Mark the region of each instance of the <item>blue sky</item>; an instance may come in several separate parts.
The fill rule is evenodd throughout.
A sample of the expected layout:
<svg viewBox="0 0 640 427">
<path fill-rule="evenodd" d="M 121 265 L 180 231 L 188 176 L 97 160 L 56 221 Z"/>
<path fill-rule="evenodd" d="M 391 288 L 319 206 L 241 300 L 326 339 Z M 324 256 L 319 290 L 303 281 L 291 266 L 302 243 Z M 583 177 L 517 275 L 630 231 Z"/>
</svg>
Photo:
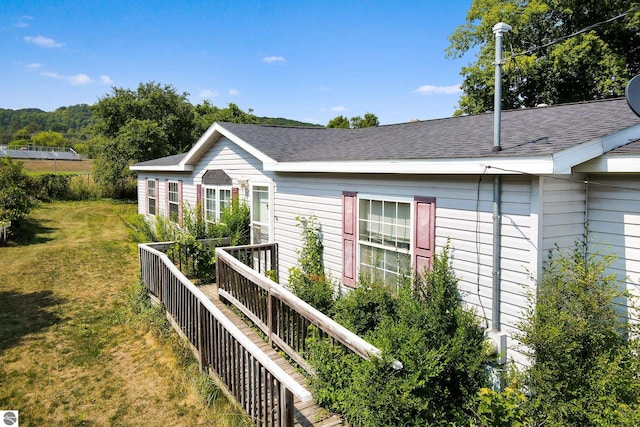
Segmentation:
<svg viewBox="0 0 640 427">
<path fill-rule="evenodd" d="M 143 81 L 173 85 L 180 92 L 188 92 L 190 101 L 196 105 L 205 99 L 221 108 L 231 102 L 260 116 L 281 117 L 322 124 L 339 115 L 350 117 L 372 112 L 385 124 L 444 117 L 452 115 L 459 98 L 460 70 L 475 58 L 471 56 L 456 60 L 444 58 L 449 36 L 463 22 L 472 0 L 374 1 L 159 1 L 113 0 L 55 1 L 1 0 L 0 12 L 0 107 L 14 109 L 32 107 L 50 111 L 62 106 L 84 103 L 91 104 L 110 93 L 113 86 L 134 89 Z"/>
</svg>

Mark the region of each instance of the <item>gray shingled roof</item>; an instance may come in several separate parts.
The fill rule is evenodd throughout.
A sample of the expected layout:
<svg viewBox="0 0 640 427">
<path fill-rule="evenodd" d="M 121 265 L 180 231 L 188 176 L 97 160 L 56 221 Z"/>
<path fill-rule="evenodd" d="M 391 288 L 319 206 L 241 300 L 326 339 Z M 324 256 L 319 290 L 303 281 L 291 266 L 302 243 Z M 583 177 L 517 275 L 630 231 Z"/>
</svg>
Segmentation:
<svg viewBox="0 0 640 427">
<path fill-rule="evenodd" d="M 294 128 L 273 126 L 221 123 L 223 127 L 277 162 L 339 161 L 394 160 L 500 157 L 524 157 L 549 155 L 616 132 L 640 123 L 640 118 L 633 113 L 624 99 L 607 100 L 507 111 L 502 112 L 502 151 L 493 154 L 493 113 L 405 123 L 361 129 Z M 179 163 L 185 154 L 139 163 L 138 166 L 166 166 Z"/>
<path fill-rule="evenodd" d="M 279 162 L 407 159 L 468 158 L 493 156 L 493 113 L 407 123 L 359 129 L 289 128 L 223 123 L 223 127 L 275 160 Z M 548 155 L 615 132 L 640 123 L 640 119 L 630 109 L 624 99 L 610 100 L 507 111 L 502 113 L 502 151 L 498 153 L 499 157 Z"/>
<path fill-rule="evenodd" d="M 183 153 L 181 154 L 173 155 L 143 162 L 137 163 L 134 165 L 139 166 L 171 166 L 179 164 L 182 160 L 186 157 L 187 153 Z"/>
</svg>

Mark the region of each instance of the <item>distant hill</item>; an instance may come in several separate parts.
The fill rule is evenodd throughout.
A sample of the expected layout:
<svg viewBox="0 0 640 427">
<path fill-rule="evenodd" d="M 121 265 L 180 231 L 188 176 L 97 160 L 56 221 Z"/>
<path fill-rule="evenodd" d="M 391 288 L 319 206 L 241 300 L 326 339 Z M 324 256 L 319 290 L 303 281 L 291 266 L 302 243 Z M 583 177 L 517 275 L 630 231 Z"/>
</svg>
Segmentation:
<svg viewBox="0 0 640 427">
<path fill-rule="evenodd" d="M 315 124 L 293 120 L 292 119 L 280 118 L 258 117 L 259 123 L 261 124 L 274 126 L 293 127 L 324 127 L 323 125 Z"/>
<path fill-rule="evenodd" d="M 6 144 L 10 142 L 15 134 L 22 129 L 26 129 L 29 134 L 45 131 L 52 131 L 61 133 L 66 138 L 70 140 L 84 140 L 89 126 L 94 123 L 94 119 L 89 109 L 89 106 L 85 104 L 80 104 L 67 107 L 61 107 L 52 112 L 48 112 L 35 108 L 30 108 L 14 110 L 0 108 L 0 144 Z"/>
<path fill-rule="evenodd" d="M 61 107 L 50 113 L 37 108 L 28 108 L 15 110 L 0 108 L 0 144 L 7 144 L 12 141 L 18 131 L 25 129 L 29 135 L 44 131 L 52 131 L 61 133 L 64 137 L 73 143 L 85 141 L 90 137 L 90 127 L 95 121 L 90 110 L 90 106 L 86 104 L 79 104 L 65 107 Z M 258 117 L 259 123 L 267 125 L 297 127 L 325 127 L 321 125 L 282 118 Z"/>
</svg>

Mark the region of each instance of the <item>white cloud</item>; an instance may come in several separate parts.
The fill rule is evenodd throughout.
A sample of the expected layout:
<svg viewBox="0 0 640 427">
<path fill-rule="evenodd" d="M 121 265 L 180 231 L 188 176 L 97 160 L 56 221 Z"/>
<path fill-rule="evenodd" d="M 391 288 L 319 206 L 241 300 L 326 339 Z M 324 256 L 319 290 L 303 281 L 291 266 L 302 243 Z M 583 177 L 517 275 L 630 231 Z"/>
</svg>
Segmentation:
<svg viewBox="0 0 640 427">
<path fill-rule="evenodd" d="M 270 56 L 263 58 L 263 61 L 269 63 L 285 62 L 286 61 L 284 57 L 280 56 Z"/>
<path fill-rule="evenodd" d="M 84 73 L 80 73 L 75 75 L 69 76 L 62 75 L 56 72 L 42 72 L 41 75 L 51 78 L 61 80 L 67 80 L 70 84 L 75 85 L 85 85 L 93 82 L 94 80 Z"/>
<path fill-rule="evenodd" d="M 42 75 L 50 78 L 59 79 L 64 79 L 65 77 L 55 72 L 43 72 Z"/>
<path fill-rule="evenodd" d="M 30 37 L 32 36 L 25 36 L 24 39 L 26 42 L 34 44 L 41 47 L 49 48 L 53 48 L 62 47 L 64 44 L 59 43 L 52 39 L 42 36 Z"/>
<path fill-rule="evenodd" d="M 336 112 L 342 112 L 347 110 L 345 106 L 339 105 L 341 106 L 335 106 L 330 109 L 331 111 Z"/>
<path fill-rule="evenodd" d="M 417 88 L 414 92 L 422 95 L 445 94 L 449 95 L 450 94 L 455 94 L 463 92 L 459 83 L 455 85 L 447 86 L 424 85 Z"/>
<path fill-rule="evenodd" d="M 323 92 L 328 92 L 332 90 L 328 87 L 324 86 L 319 86 L 317 89 L 318 91 Z"/>
<path fill-rule="evenodd" d="M 240 94 L 239 90 L 233 88 L 228 90 L 228 94 L 231 96 L 238 96 Z"/>
<path fill-rule="evenodd" d="M 29 21 L 33 19 L 31 16 L 23 16 L 19 18 L 17 23 L 14 24 L 14 27 L 23 28 L 25 28 L 29 27 L 29 23 L 26 21 Z"/>
<path fill-rule="evenodd" d="M 39 68 L 42 67 L 43 64 L 37 63 L 31 63 L 26 66 L 26 68 L 31 69 Z"/>
<path fill-rule="evenodd" d="M 72 76 L 67 77 L 68 81 L 69 80 L 72 85 L 84 85 L 93 82 L 93 80 L 87 75 L 83 73 L 79 73 L 79 74 Z"/>
<path fill-rule="evenodd" d="M 201 91 L 200 92 L 198 95 L 199 98 L 212 98 L 218 96 L 218 91 L 206 89 Z"/>
<path fill-rule="evenodd" d="M 100 75 L 100 79 L 102 84 L 106 85 L 110 85 L 114 83 L 114 81 L 107 75 Z"/>
</svg>

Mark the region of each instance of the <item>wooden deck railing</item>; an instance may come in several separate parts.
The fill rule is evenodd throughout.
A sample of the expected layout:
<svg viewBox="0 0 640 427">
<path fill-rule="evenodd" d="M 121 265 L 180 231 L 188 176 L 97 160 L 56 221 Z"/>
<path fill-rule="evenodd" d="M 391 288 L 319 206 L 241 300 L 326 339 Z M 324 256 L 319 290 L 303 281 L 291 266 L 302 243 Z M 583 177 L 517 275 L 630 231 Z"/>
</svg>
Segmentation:
<svg viewBox="0 0 640 427">
<path fill-rule="evenodd" d="M 245 264 L 244 260 L 267 259 L 277 252 L 277 245 L 245 246 L 229 248 L 216 248 L 218 294 L 231 303 L 250 319 L 268 336 L 269 340 L 275 344 L 307 371 L 312 372 L 303 356 L 305 350 L 306 340 L 310 333 L 329 337 L 365 359 L 369 360 L 371 356 L 380 356 L 380 350 L 308 304 L 280 285 L 252 268 L 256 262 Z M 393 365 L 397 370 L 403 366 L 400 362 L 394 360 Z M 277 261 L 271 261 L 271 268 L 277 267 Z M 256 255 L 256 252 L 264 252 L 264 255 Z"/>
<path fill-rule="evenodd" d="M 167 248 L 161 244 L 140 244 L 139 249 L 142 281 L 152 295 L 161 302 L 174 326 L 189 342 L 199 360 L 201 369 L 211 371 L 224 383 L 228 391 L 238 402 L 257 425 L 272 426 L 293 426 L 293 395 L 304 401 L 310 401 L 312 397 L 308 391 L 274 363 L 231 322 L 214 305 L 200 290 L 187 279 L 160 249 Z"/>
</svg>

